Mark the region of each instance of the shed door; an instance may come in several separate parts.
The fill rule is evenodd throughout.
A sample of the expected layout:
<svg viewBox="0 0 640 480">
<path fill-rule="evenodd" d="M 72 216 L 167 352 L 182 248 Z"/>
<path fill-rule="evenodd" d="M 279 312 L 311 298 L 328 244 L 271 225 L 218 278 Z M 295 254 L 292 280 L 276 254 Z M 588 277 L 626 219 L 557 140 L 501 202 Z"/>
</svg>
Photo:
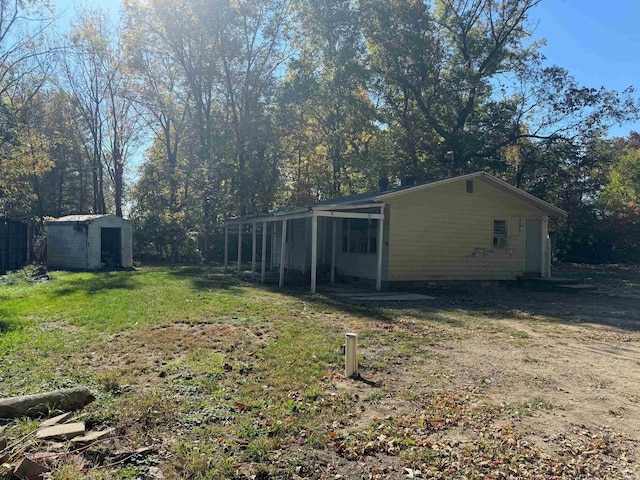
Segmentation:
<svg viewBox="0 0 640 480">
<path fill-rule="evenodd" d="M 122 254 L 121 243 L 121 228 L 103 228 L 101 230 L 101 263 L 107 268 L 121 267 L 122 263 L 121 252 Z"/>
<path fill-rule="evenodd" d="M 542 222 L 538 219 L 527 219 L 525 227 L 525 274 L 535 274 L 540 275 L 542 267 Z"/>
</svg>

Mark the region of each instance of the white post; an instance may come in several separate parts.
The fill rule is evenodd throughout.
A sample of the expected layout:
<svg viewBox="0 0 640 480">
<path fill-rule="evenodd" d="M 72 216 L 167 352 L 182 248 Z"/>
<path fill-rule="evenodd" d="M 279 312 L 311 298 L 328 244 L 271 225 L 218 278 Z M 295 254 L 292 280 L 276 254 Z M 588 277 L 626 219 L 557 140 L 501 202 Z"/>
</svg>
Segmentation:
<svg viewBox="0 0 640 480">
<path fill-rule="evenodd" d="M 264 284 L 266 280 L 266 255 L 267 233 L 268 225 L 266 221 L 263 221 L 262 232 L 261 264 L 261 284 Z"/>
<path fill-rule="evenodd" d="M 550 239 L 548 231 L 548 217 L 544 216 L 541 223 L 542 227 L 542 248 L 543 254 L 542 263 L 543 261 L 542 268 L 547 271 L 544 271 L 544 278 L 551 278 L 551 248 Z"/>
<path fill-rule="evenodd" d="M 225 235 L 224 242 L 224 246 L 225 250 L 224 251 L 224 267 L 227 268 L 228 266 L 228 257 L 229 231 L 228 233 L 229 228 L 227 223 L 225 221 L 224 234 Z"/>
<path fill-rule="evenodd" d="M 318 238 L 318 217 L 313 214 L 311 221 L 312 248 L 311 249 L 311 292 L 315 294 L 316 293 L 317 273 L 317 260 Z M 306 248 L 305 253 L 306 255 Z"/>
<path fill-rule="evenodd" d="M 287 220 L 282 220 L 282 232 L 281 245 L 280 260 L 279 281 L 279 285 L 281 288 L 284 284 L 285 264 L 286 243 L 287 229 Z"/>
<path fill-rule="evenodd" d="M 238 227 L 238 248 L 237 265 L 238 273 L 241 273 L 242 250 L 242 242 L 243 228 L 243 224 L 239 222 Z"/>
<path fill-rule="evenodd" d="M 332 244 L 331 259 L 331 263 L 330 282 L 335 284 L 335 275 L 336 253 L 336 246 L 337 224 L 337 219 L 333 217 L 332 222 Z"/>
<path fill-rule="evenodd" d="M 345 361 L 345 377 L 350 378 L 358 375 L 357 347 L 357 334 L 353 333 L 347 333 L 346 336 Z"/>
<path fill-rule="evenodd" d="M 306 273 L 308 251 L 307 250 L 308 245 L 309 227 L 309 219 L 305 219 L 304 228 L 305 228 L 304 235 L 303 258 L 303 263 L 302 274 L 305 275 Z"/>
<path fill-rule="evenodd" d="M 376 284 L 376 290 L 381 292 L 382 288 L 382 273 L 383 259 L 384 225 L 384 220 L 379 218 L 378 222 L 377 243 L 376 242 L 377 252 L 377 261 Z"/>
<path fill-rule="evenodd" d="M 255 277 L 256 266 L 257 252 L 257 223 L 253 221 L 252 226 L 252 260 L 251 273 L 252 281 Z"/>
<path fill-rule="evenodd" d="M 271 261 L 270 270 L 273 270 L 275 265 L 275 251 L 277 235 L 277 223 L 274 222 L 272 227 L 272 231 L 271 252 Z"/>
</svg>

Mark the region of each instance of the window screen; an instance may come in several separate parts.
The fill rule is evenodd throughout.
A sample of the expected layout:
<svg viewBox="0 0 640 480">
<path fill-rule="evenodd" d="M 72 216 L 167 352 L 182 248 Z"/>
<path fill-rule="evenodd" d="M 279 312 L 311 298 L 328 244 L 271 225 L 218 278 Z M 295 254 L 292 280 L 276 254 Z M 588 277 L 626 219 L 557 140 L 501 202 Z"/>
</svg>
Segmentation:
<svg viewBox="0 0 640 480">
<path fill-rule="evenodd" d="M 503 248 L 507 246 L 507 220 L 493 220 L 493 247 Z"/>
<path fill-rule="evenodd" d="M 377 226 L 378 222 L 375 220 L 361 219 L 343 219 L 342 251 L 346 253 L 376 253 L 377 249 L 376 241 L 377 237 Z"/>
</svg>

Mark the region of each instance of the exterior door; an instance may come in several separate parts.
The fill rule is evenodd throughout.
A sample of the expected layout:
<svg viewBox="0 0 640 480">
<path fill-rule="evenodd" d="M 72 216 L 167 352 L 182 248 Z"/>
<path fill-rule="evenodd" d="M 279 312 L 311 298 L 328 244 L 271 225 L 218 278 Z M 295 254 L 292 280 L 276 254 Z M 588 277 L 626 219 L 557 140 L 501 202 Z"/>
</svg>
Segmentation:
<svg viewBox="0 0 640 480">
<path fill-rule="evenodd" d="M 527 219 L 525 227 L 525 274 L 536 275 L 541 275 L 542 271 L 542 221 L 539 219 Z"/>
<path fill-rule="evenodd" d="M 121 246 L 121 227 L 113 228 L 102 227 L 101 230 L 101 263 L 103 263 L 106 268 L 110 269 L 115 267 L 119 267 L 122 265 Z"/>
</svg>

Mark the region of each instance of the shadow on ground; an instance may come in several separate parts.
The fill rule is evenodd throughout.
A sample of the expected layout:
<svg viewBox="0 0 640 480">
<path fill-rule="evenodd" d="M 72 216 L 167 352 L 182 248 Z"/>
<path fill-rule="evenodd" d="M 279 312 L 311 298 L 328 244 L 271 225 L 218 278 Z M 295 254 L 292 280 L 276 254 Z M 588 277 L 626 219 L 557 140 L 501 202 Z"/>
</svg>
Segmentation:
<svg viewBox="0 0 640 480">
<path fill-rule="evenodd" d="M 138 280 L 135 276 L 137 272 L 131 271 L 110 271 L 106 272 L 95 272 L 89 277 L 85 276 L 77 278 L 68 278 L 59 284 L 55 283 L 51 295 L 58 297 L 83 292 L 92 295 L 105 291 L 109 291 L 123 289 L 130 290 L 139 288 L 139 284 Z"/>
<path fill-rule="evenodd" d="M 465 316 L 495 320 L 529 320 L 570 325 L 589 323 L 631 331 L 640 331 L 640 298 L 634 298 L 633 293 L 640 295 L 640 287 L 629 295 L 629 286 L 640 286 L 640 268 L 605 266 L 600 267 L 572 265 L 559 270 L 559 276 L 567 273 L 566 277 L 584 279 L 600 288 L 597 292 L 564 293 L 532 291 L 505 284 L 479 288 L 460 287 L 436 288 L 425 288 L 420 291 L 414 289 L 410 291 L 436 297 L 432 300 L 416 301 L 364 301 L 333 297 L 325 294 L 311 295 L 306 282 L 296 284 L 288 283 L 281 289 L 274 285 L 263 286 L 257 283 L 243 282 L 236 277 L 237 282 L 295 297 L 306 302 L 339 310 L 354 316 L 371 318 L 375 320 L 391 321 L 399 315 L 408 314 L 415 318 L 452 324 L 459 324 Z M 235 277 L 230 272 L 227 277 Z M 620 285 L 626 287 L 621 292 Z"/>
<path fill-rule="evenodd" d="M 206 291 L 223 291 L 226 293 L 232 293 L 238 295 L 243 295 L 246 293 L 240 287 L 247 284 L 236 276 L 225 274 L 223 269 L 219 267 L 183 266 L 169 267 L 168 274 L 171 276 L 180 279 L 187 279 L 195 289 Z"/>
</svg>

